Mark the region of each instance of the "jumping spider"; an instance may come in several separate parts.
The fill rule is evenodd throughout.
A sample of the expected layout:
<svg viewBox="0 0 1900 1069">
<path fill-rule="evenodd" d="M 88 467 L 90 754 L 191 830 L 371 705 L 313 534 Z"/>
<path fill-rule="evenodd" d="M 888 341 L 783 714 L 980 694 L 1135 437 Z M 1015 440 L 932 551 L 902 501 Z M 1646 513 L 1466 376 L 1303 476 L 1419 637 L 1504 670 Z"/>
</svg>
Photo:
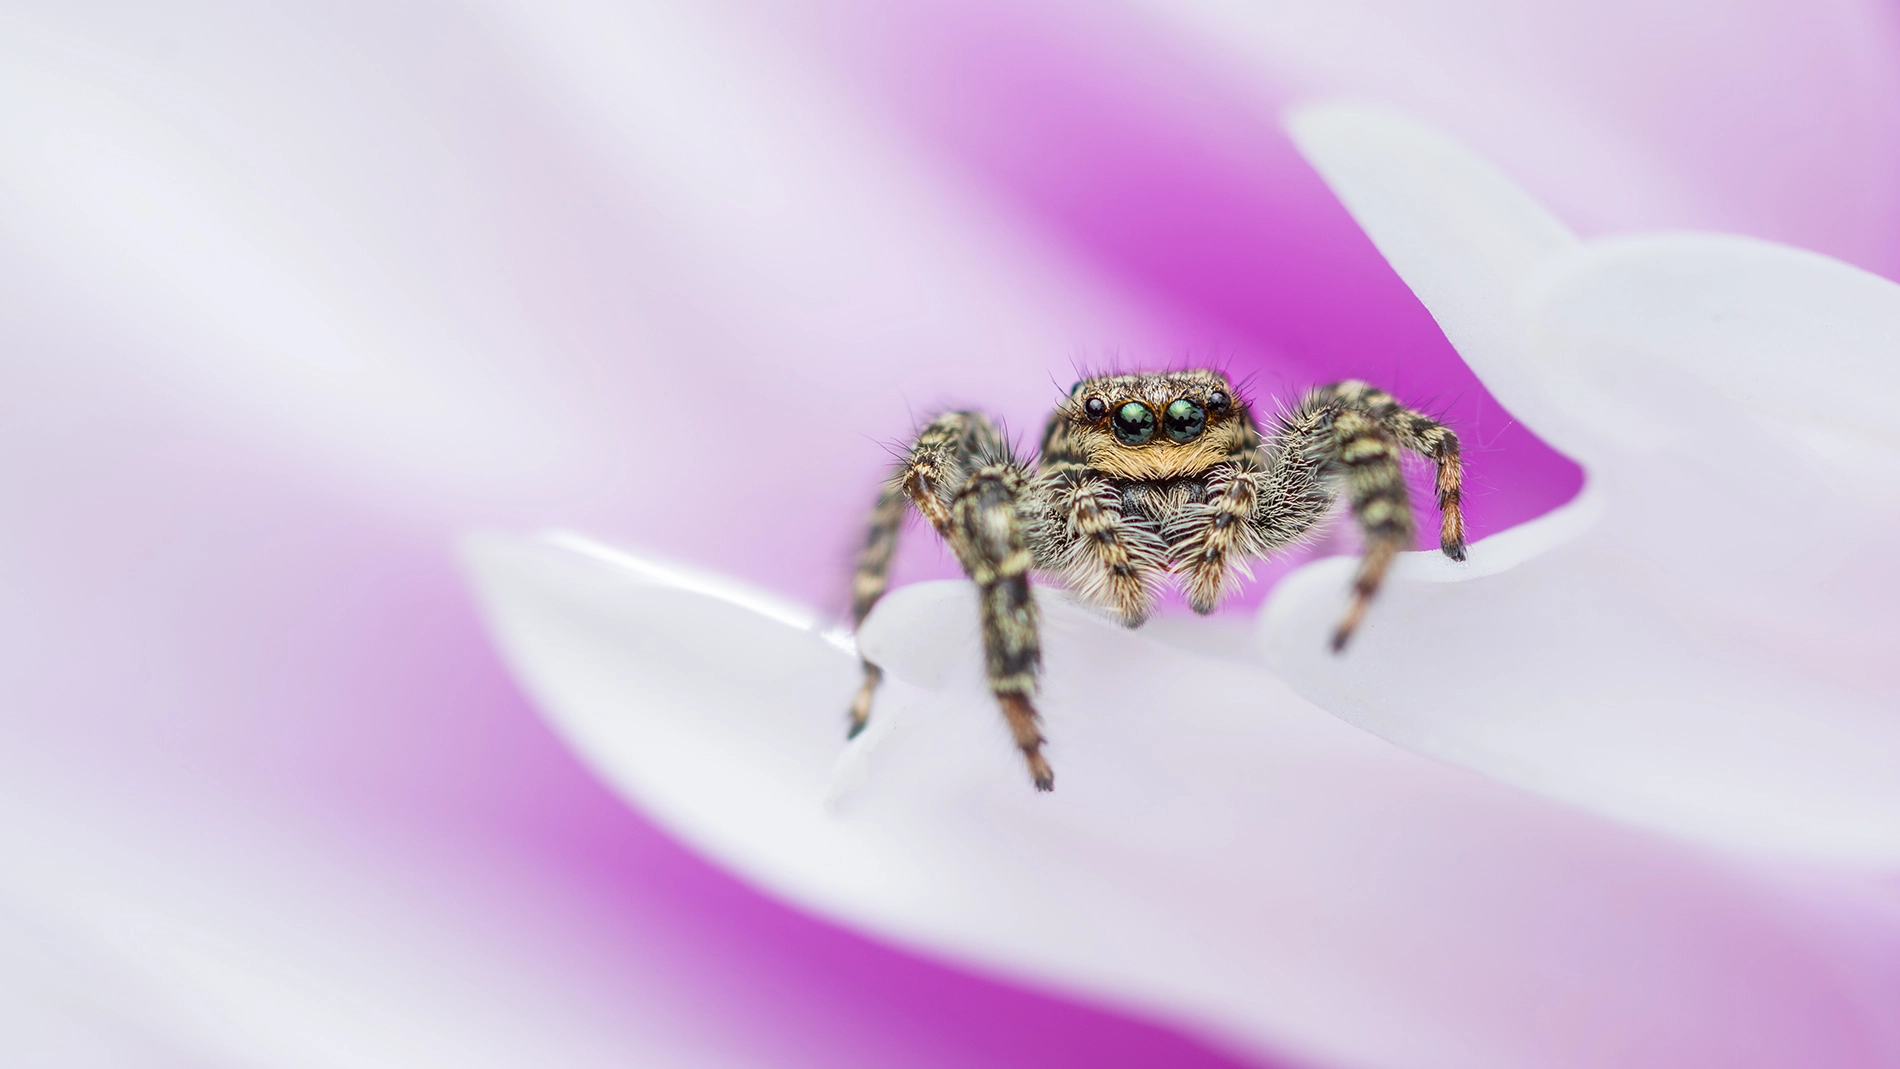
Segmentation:
<svg viewBox="0 0 1900 1069">
<path fill-rule="evenodd" d="M 992 421 L 975 412 L 945 412 L 924 429 L 877 501 L 853 581 L 853 619 L 859 625 L 887 588 L 888 572 L 907 501 L 931 521 L 977 587 L 988 681 L 1039 791 L 1054 788 L 1033 700 L 1040 663 L 1039 620 L 1028 577 L 1031 570 L 1052 574 L 1133 629 L 1148 619 L 1164 581 L 1178 583 L 1196 613 L 1210 613 L 1233 588 L 1247 561 L 1293 545 L 1315 532 L 1343 488 L 1366 544 L 1347 608 L 1331 639 L 1335 652 L 1345 648 L 1395 555 L 1413 545 L 1414 519 L 1400 465 L 1401 447 L 1436 462 L 1441 551 L 1456 561 L 1466 557 L 1460 503 L 1461 462 L 1456 434 L 1363 382 L 1348 381 L 1313 390 L 1263 438 L 1249 406 L 1220 372 L 1193 371 L 1091 377 L 1077 383 L 1048 419 L 1036 467 L 1020 462 Z M 865 660 L 863 682 L 850 709 L 850 737 L 864 729 L 882 670 Z"/>
</svg>

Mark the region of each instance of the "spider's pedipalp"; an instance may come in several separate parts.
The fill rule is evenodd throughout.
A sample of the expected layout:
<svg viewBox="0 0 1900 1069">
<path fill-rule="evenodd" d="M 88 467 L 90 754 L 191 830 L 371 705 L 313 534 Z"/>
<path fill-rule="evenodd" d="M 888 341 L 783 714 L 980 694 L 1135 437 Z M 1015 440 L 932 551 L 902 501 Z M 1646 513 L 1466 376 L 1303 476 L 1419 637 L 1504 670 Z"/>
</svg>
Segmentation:
<svg viewBox="0 0 1900 1069">
<path fill-rule="evenodd" d="M 1254 520 L 1260 509 L 1266 475 L 1254 449 L 1236 456 L 1228 465 L 1209 474 L 1206 501 L 1185 506 L 1176 515 L 1165 532 L 1174 554 L 1174 568 L 1192 610 L 1203 615 L 1211 613 L 1232 590 L 1240 574 L 1249 574 L 1245 561 L 1265 555 L 1271 548 L 1262 539 Z"/>
<path fill-rule="evenodd" d="M 1165 543 L 1152 525 L 1124 516 L 1119 495 L 1109 482 L 1078 467 L 1045 469 L 1036 481 L 1046 510 L 1036 530 L 1040 558 L 1067 580 L 1084 599 L 1114 611 L 1125 627 L 1140 627 L 1153 610 L 1159 579 L 1165 569 Z"/>
</svg>

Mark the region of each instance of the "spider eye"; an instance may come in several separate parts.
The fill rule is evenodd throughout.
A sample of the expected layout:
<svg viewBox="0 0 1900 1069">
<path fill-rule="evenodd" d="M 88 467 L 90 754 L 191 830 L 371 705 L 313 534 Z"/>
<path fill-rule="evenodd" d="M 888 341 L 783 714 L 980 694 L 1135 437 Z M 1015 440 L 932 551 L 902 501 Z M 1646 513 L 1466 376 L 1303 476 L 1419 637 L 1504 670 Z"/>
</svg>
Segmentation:
<svg viewBox="0 0 1900 1069">
<path fill-rule="evenodd" d="M 1130 401 L 1124 404 L 1117 410 L 1113 420 L 1114 431 L 1118 439 L 1126 444 L 1137 445 L 1148 441 L 1154 434 L 1156 421 L 1152 412 L 1145 404 Z"/>
<path fill-rule="evenodd" d="M 1091 420 L 1098 420 L 1107 414 L 1107 407 L 1104 401 L 1098 397 L 1090 397 L 1084 404 L 1083 409 L 1085 416 Z"/>
<path fill-rule="evenodd" d="M 1178 442 L 1188 442 L 1199 436 L 1204 428 L 1206 420 L 1206 413 L 1198 403 L 1185 399 L 1179 399 L 1172 402 L 1166 410 L 1165 425 L 1169 437 Z"/>
<path fill-rule="evenodd" d="M 1217 390 L 1209 395 L 1207 407 L 1210 412 L 1221 413 L 1226 411 L 1231 403 L 1227 393 Z"/>
</svg>

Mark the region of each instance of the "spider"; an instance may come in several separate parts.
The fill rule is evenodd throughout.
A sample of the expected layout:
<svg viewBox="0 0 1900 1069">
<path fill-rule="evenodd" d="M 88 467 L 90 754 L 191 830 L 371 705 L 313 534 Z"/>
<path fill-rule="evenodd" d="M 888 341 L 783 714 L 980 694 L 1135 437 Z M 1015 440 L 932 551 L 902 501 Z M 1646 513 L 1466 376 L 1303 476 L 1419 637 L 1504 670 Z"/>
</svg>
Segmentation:
<svg viewBox="0 0 1900 1069">
<path fill-rule="evenodd" d="M 1040 664 L 1039 618 L 1028 577 L 1033 570 L 1055 577 L 1132 629 L 1146 622 L 1164 583 L 1175 582 L 1198 614 L 1210 613 L 1235 587 L 1248 562 L 1313 536 L 1343 488 L 1365 543 L 1347 607 L 1331 638 L 1334 652 L 1344 649 L 1396 554 L 1412 546 L 1415 520 L 1400 466 L 1401 447 L 1436 462 L 1441 552 L 1455 560 L 1465 559 L 1458 438 L 1450 429 L 1361 381 L 1345 381 L 1313 390 L 1263 437 L 1249 406 L 1223 374 L 1209 370 L 1085 377 L 1049 415 L 1035 467 L 1018 459 L 994 423 L 977 412 L 940 414 L 920 433 L 879 496 L 853 578 L 853 620 L 860 625 L 887 588 L 889 568 L 907 505 L 914 505 L 946 541 L 977 589 L 988 682 L 1039 792 L 1054 789 L 1034 701 Z M 863 680 L 850 709 L 849 738 L 864 730 L 883 671 L 866 659 Z"/>
</svg>

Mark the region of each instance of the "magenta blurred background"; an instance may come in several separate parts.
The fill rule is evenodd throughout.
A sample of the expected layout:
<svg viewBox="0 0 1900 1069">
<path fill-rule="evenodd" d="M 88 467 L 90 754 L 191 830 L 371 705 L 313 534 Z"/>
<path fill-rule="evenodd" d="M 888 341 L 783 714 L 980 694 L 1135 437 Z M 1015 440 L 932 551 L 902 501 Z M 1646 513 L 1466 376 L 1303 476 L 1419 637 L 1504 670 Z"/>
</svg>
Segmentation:
<svg viewBox="0 0 1900 1069">
<path fill-rule="evenodd" d="M 1479 537 L 1541 514 L 1575 494 L 1581 475 L 1492 400 L 1276 125 L 1285 103 L 1333 95 L 1380 100 L 1434 123 L 1498 162 L 1586 235 L 1669 228 L 1726 229 L 1810 247 L 1894 278 L 1900 262 L 1900 36 L 1886 7 L 1788 2 L 1316 4 L 1257 13 L 1255 35 L 1216 33 L 1221 5 L 814 2 L 467 8 L 422 4 L 222 8 L 13 3 L 0 13 L 0 323 L 6 696 L 0 738 L 8 851 L 0 897 L 24 961 L 79 962 L 70 981 L 22 964 L 11 983 L 102 1044 L 99 1064 L 377 1064 L 382 1050 L 433 1050 L 426 1014 L 352 1047 L 358 1009 L 283 1011 L 357 975 L 301 941 L 362 940 L 360 963 L 479 1037 L 498 1064 L 555 1034 L 580 1045 L 565 1064 L 1212 1066 L 1244 1063 L 1164 1026 L 927 962 L 793 912 L 698 860 L 607 793 L 543 725 L 490 652 L 451 556 L 463 531 L 567 526 L 735 574 L 836 613 L 860 516 L 891 446 L 940 404 L 986 406 L 1026 437 L 1079 367 L 1215 363 L 1277 397 L 1318 381 L 1362 375 L 1445 415 L 1470 441 L 1470 522 Z M 286 973 L 249 991 L 222 988 L 208 942 L 229 929 Z M 943 554 L 915 537 L 899 578 L 951 574 Z"/>
</svg>

